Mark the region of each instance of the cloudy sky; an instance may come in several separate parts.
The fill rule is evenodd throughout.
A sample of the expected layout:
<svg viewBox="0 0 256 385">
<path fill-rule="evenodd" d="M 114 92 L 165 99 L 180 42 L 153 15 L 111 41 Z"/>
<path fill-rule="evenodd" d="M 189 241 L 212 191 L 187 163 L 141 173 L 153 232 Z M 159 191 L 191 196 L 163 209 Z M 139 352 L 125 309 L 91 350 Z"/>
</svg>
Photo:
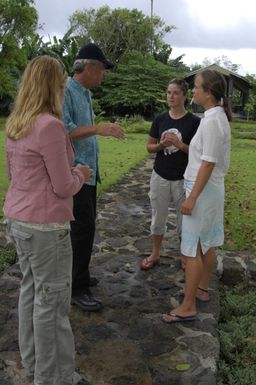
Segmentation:
<svg viewBox="0 0 256 385">
<path fill-rule="evenodd" d="M 238 72 L 242 75 L 248 74 L 256 74 L 256 15 L 254 11 L 254 0 L 215 0 L 211 2 L 207 0 L 153 0 L 153 13 L 161 17 L 165 23 L 177 27 L 170 34 L 165 37 L 165 41 L 173 47 L 172 58 L 185 54 L 183 61 L 187 64 L 201 63 L 207 56 L 210 60 L 225 55 L 233 63 L 241 65 Z M 111 8 L 137 8 L 147 15 L 151 13 L 151 0 L 96 0 L 92 1 L 84 0 L 35 0 L 35 6 L 39 15 L 39 22 L 43 27 L 42 33 L 47 36 L 63 36 L 69 27 L 68 18 L 77 10 L 82 10 L 92 8 L 96 9 L 106 4 Z"/>
</svg>

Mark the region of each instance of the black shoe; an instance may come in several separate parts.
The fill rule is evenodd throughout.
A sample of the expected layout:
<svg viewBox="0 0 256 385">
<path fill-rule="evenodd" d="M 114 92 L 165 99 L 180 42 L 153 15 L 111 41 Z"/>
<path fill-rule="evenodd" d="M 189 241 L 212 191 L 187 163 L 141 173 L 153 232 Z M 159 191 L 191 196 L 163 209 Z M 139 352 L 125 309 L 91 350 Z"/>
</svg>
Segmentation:
<svg viewBox="0 0 256 385">
<path fill-rule="evenodd" d="M 97 278 L 95 277 L 90 277 L 90 279 L 89 286 L 92 287 L 98 285 L 99 282 Z"/>
<path fill-rule="evenodd" d="M 84 294 L 92 298 L 94 298 L 92 299 L 100 304 L 102 304 L 102 301 L 98 298 L 93 295 L 90 289 L 91 288 L 87 288 L 84 292 Z"/>
<path fill-rule="evenodd" d="M 102 303 L 100 301 L 93 297 L 91 293 L 89 292 L 90 293 L 85 293 L 77 295 L 72 296 L 71 302 L 72 304 L 76 304 L 78 306 L 82 309 L 86 311 L 91 311 L 91 312 L 95 311 L 99 311 L 102 307 Z"/>
</svg>

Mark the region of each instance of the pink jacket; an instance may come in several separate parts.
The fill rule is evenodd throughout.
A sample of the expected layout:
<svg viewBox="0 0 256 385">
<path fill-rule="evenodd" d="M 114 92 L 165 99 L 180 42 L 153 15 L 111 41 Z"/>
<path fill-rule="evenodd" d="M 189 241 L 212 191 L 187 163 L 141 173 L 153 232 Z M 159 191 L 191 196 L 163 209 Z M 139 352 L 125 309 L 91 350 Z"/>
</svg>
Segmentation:
<svg viewBox="0 0 256 385">
<path fill-rule="evenodd" d="M 39 115 L 31 132 L 26 136 L 16 141 L 7 138 L 6 144 L 8 173 L 10 182 L 4 205 L 4 213 L 6 216 L 16 220 L 39 223 L 63 223 L 74 219 L 73 214 L 73 200 L 72 196 L 78 192 L 84 183 L 84 175 L 77 169 L 71 169 L 74 158 L 73 149 L 65 127 L 62 122 L 52 115 L 48 113 L 44 113 Z"/>
</svg>

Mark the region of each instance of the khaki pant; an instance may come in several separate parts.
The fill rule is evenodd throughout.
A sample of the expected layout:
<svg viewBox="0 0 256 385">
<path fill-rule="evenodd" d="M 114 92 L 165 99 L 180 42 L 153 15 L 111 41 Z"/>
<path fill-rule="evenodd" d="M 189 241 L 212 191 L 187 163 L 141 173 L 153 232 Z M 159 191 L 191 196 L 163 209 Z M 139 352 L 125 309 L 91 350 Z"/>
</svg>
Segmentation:
<svg viewBox="0 0 256 385">
<path fill-rule="evenodd" d="M 75 367 L 74 360 L 75 352 L 73 335 L 68 316 L 70 308 L 71 290 L 72 254 L 69 230 L 41 231 L 25 227 L 14 221 L 8 219 L 7 232 L 14 242 L 16 246 L 20 267 L 23 277 L 21 284 L 19 302 L 19 344 L 21 357 L 24 367 L 34 374 L 34 385 L 72 385 L 72 377 Z"/>
<path fill-rule="evenodd" d="M 184 180 L 167 180 L 161 177 L 153 170 L 151 177 L 150 184 L 150 188 L 149 195 L 151 203 L 152 212 L 151 231 L 151 235 L 164 235 L 166 231 L 166 225 L 168 214 L 168 210 L 172 200 L 176 211 L 177 219 L 177 232 L 180 238 L 181 234 L 182 216 L 180 212 L 181 206 L 185 199 Z"/>
</svg>

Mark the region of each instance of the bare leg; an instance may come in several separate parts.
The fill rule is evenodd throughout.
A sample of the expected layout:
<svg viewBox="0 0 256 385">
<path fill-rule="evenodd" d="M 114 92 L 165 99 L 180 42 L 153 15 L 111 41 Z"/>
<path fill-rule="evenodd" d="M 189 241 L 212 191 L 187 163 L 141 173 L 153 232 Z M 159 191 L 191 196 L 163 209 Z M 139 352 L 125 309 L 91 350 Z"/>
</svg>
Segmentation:
<svg viewBox="0 0 256 385">
<path fill-rule="evenodd" d="M 199 283 L 202 275 L 203 269 L 202 257 L 201 253 L 201 249 L 199 246 L 197 252 L 197 257 L 186 257 L 185 283 L 185 293 L 183 301 L 180 306 L 173 310 L 172 309 L 172 313 L 182 316 L 188 316 L 196 314 L 196 296 Z M 168 321 L 172 320 L 173 316 L 164 313 L 163 318 Z"/>
<path fill-rule="evenodd" d="M 148 270 L 152 268 L 157 264 L 159 263 L 160 259 L 160 250 L 163 238 L 163 235 L 157 235 L 153 234 L 152 237 L 152 251 L 149 257 L 148 257 L 144 259 L 140 262 L 140 268 L 143 270 Z"/>
<path fill-rule="evenodd" d="M 164 235 L 157 235 L 153 234 L 152 237 L 152 250 L 151 254 L 148 259 L 151 260 L 159 260 L 160 258 L 160 249 L 162 244 L 163 236 Z"/>
<path fill-rule="evenodd" d="M 186 257 L 181 254 L 181 268 L 184 273 L 185 273 L 186 267 Z"/>
<path fill-rule="evenodd" d="M 216 259 L 216 255 L 215 250 L 214 248 L 210 248 L 205 255 L 202 256 L 203 270 L 201 278 L 198 287 L 207 290 L 209 286 L 211 275 L 215 265 Z M 197 295 L 197 297 L 203 300 L 207 300 L 209 299 L 209 295 L 208 293 L 203 291 L 204 290 L 198 290 Z"/>
</svg>

